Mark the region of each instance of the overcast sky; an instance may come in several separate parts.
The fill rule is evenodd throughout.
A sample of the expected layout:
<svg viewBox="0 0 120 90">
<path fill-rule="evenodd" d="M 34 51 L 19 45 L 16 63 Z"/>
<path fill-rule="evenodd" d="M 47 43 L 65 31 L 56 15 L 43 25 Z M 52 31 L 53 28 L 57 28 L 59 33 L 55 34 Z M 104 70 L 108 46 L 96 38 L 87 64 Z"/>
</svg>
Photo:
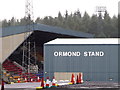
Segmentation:
<svg viewBox="0 0 120 90">
<path fill-rule="evenodd" d="M 59 11 L 64 15 L 65 11 L 68 10 L 69 15 L 72 12 L 76 11 L 78 8 L 82 14 L 86 11 L 90 14 L 89 15 L 95 14 L 95 7 L 98 6 L 106 6 L 107 8 L 107 10 L 110 14 L 110 16 L 116 15 L 117 17 L 118 11 L 118 1 L 120 1 L 120 0 L 33 0 L 34 14 L 34 18 L 39 17 L 43 18 L 45 16 L 51 16 L 56 17 Z M 6 19 L 10 19 L 14 16 L 15 18 L 19 19 L 25 16 L 25 0 L 0 0 L 0 20 Z"/>
</svg>

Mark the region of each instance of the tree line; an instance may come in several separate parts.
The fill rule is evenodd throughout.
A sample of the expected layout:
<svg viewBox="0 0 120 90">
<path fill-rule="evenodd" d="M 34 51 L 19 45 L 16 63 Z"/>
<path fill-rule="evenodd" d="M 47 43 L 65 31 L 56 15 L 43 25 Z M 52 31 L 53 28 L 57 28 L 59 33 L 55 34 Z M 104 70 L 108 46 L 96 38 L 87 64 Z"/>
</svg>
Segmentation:
<svg viewBox="0 0 120 90">
<path fill-rule="evenodd" d="M 95 35 L 95 37 L 108 37 L 106 38 L 111 37 L 109 38 L 114 37 L 118 37 L 118 21 L 120 21 L 120 19 L 117 18 L 120 16 L 116 16 L 110 17 L 108 12 L 106 10 L 104 14 L 104 16 L 102 13 L 96 14 L 94 14 L 91 16 L 86 12 L 85 11 L 83 15 L 80 14 L 82 13 L 78 10 L 73 13 L 69 14 L 68 13 L 67 9 L 64 15 L 63 15 L 59 12 L 57 17 L 47 16 L 46 16 L 43 18 L 38 17 L 34 22 L 35 23 L 46 24 L 46 25 L 62 27 L 62 28 L 74 30 L 83 32 L 90 33 Z M 5 27 L 19 25 L 26 25 L 26 23 L 27 19 L 25 17 L 20 19 L 21 20 L 16 19 L 13 17 L 9 20 L 3 19 L 5 20 L 0 21 L 1 24 L 2 22 L 2 27 Z M 32 20 L 31 22 L 33 22 Z"/>
</svg>

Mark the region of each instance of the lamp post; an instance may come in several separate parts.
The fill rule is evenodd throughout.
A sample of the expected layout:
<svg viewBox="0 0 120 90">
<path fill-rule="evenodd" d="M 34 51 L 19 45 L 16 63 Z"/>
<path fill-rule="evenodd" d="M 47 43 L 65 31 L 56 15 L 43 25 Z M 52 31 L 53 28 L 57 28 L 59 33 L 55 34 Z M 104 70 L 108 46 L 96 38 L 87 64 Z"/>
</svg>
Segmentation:
<svg viewBox="0 0 120 90">
<path fill-rule="evenodd" d="M 95 11 L 99 17 L 100 15 L 103 16 L 103 15 L 101 14 L 106 12 L 106 6 L 96 6 L 96 9 Z"/>
</svg>

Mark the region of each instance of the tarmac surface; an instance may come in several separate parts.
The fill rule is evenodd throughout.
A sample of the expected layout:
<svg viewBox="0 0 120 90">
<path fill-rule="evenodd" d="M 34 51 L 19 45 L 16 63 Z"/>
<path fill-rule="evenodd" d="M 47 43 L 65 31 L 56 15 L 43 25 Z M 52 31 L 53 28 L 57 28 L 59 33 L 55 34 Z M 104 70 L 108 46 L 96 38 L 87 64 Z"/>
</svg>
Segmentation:
<svg viewBox="0 0 120 90">
<path fill-rule="evenodd" d="M 120 90 L 120 85 L 118 83 L 110 82 L 85 82 L 82 84 L 67 85 L 67 82 L 60 82 L 58 83 L 60 86 L 56 88 L 42 89 L 39 90 Z M 35 88 L 40 86 L 40 83 L 38 82 L 32 82 L 28 83 L 21 83 L 7 84 L 4 85 L 5 89 L 3 90 L 35 90 L 37 89 Z"/>
<path fill-rule="evenodd" d="M 82 84 L 68 85 L 60 86 L 63 88 L 77 88 L 75 89 L 80 88 L 88 88 L 86 89 L 92 88 L 90 89 L 95 88 L 120 88 L 120 84 L 113 82 L 92 82 L 88 81 L 90 82 L 85 82 Z"/>
<path fill-rule="evenodd" d="M 40 90 L 120 90 L 120 89 L 116 88 L 100 88 L 88 89 L 80 88 L 82 89 L 77 89 L 65 88 L 52 88 L 48 89 L 39 89 Z M 21 88 L 11 89 L 13 88 L 9 89 L 6 88 L 6 89 L 3 90 L 38 90 L 38 89 L 28 89 L 30 88 L 26 89 L 22 88 L 22 89 Z"/>
<path fill-rule="evenodd" d="M 59 86 L 62 88 L 67 88 L 69 90 L 120 90 L 120 84 L 112 82 L 84 82 L 83 84 L 79 84 L 69 85 Z"/>
</svg>

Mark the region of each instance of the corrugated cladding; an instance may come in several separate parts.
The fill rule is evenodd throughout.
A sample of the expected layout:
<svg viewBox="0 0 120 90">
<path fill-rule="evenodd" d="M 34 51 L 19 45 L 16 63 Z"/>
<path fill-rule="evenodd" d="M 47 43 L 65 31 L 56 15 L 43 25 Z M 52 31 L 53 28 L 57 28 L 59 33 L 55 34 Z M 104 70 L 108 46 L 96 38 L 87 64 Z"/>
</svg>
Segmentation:
<svg viewBox="0 0 120 90">
<path fill-rule="evenodd" d="M 34 24 L 34 30 L 32 31 L 40 31 L 54 33 L 60 34 L 73 36 L 80 37 L 94 37 L 94 35 L 93 34 L 81 32 L 73 30 L 64 29 L 59 27 L 55 27 L 54 25 L 54 27 L 52 26 L 41 24 Z M 2 37 L 18 34 L 27 32 L 26 31 L 26 26 L 22 25 L 24 26 L 13 26 L 7 27 L 0 29 L 0 32 L 2 32 L 2 34 L 0 34 L 0 37 Z"/>
<path fill-rule="evenodd" d="M 76 44 L 72 45 L 72 44 L 67 45 L 63 44 L 45 44 L 44 47 L 44 67 L 45 77 L 50 76 L 52 78 L 54 76 L 54 72 L 83 72 L 84 76 L 84 80 L 97 81 L 110 81 L 110 80 L 114 81 L 118 81 L 118 48 L 118 44 L 110 44 L 102 45 L 96 44 L 92 45 L 86 44 Z M 79 56 L 54 56 L 54 52 L 57 51 L 66 52 L 73 51 L 80 51 L 81 53 L 81 55 Z M 104 52 L 104 56 L 85 56 L 82 54 L 86 51 L 102 51 Z"/>
</svg>

